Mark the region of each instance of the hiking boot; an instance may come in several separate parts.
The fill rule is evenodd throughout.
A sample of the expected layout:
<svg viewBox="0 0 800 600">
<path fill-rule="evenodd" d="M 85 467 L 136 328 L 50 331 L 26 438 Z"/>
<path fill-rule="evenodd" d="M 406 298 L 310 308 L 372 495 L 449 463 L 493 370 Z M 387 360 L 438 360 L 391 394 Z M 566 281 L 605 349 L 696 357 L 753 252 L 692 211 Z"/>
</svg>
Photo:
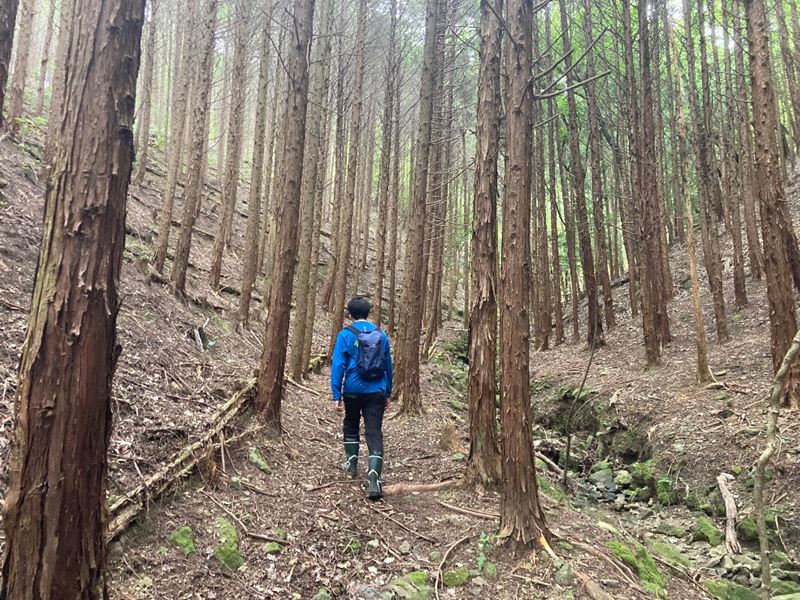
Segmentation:
<svg viewBox="0 0 800 600">
<path fill-rule="evenodd" d="M 367 497 L 371 500 L 380 500 L 383 496 L 382 482 L 380 478 L 383 460 L 382 456 L 378 455 L 370 455 L 368 459 L 367 490 Z"/>
<path fill-rule="evenodd" d="M 355 478 L 357 474 L 357 468 L 359 449 L 359 440 L 344 440 L 344 450 L 346 459 L 342 466 L 342 468 L 349 477 Z"/>
</svg>

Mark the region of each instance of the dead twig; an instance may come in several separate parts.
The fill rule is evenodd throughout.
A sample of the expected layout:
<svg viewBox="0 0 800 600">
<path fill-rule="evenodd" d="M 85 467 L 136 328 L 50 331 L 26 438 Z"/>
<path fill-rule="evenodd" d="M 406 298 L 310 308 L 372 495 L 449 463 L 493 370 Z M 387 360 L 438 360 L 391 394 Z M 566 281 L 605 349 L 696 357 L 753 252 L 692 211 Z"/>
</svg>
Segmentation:
<svg viewBox="0 0 800 600">
<path fill-rule="evenodd" d="M 370 504 L 366 505 L 373 511 L 391 521 L 406 531 L 432 544 L 436 544 L 436 540 L 417 531 L 409 527 L 401 522 L 390 515 L 384 512 L 377 509 Z"/>
<path fill-rule="evenodd" d="M 470 531 L 467 535 L 457 540 L 450 545 L 445 552 L 438 566 L 434 582 L 435 599 L 439 600 L 439 587 L 442 575 L 442 569 L 449 555 L 457 546 L 471 538 L 474 534 Z"/>
<path fill-rule="evenodd" d="M 209 493 L 204 490 L 199 491 L 208 498 L 238 524 L 242 532 L 245 536 L 263 541 L 272 542 L 284 545 L 289 545 L 290 541 L 275 537 L 249 531 L 243 521 L 240 519 L 231 511 Z"/>
</svg>

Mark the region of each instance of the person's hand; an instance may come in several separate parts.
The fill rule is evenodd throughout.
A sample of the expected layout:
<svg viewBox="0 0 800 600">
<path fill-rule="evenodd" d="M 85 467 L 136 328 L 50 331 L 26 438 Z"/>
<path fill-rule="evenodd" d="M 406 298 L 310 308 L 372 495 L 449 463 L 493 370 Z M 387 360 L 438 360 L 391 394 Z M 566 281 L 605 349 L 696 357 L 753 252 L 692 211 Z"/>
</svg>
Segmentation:
<svg viewBox="0 0 800 600">
<path fill-rule="evenodd" d="M 339 400 L 333 402 L 333 410 L 338 413 L 340 413 L 344 412 L 344 408 L 343 404 L 341 400 Z"/>
<path fill-rule="evenodd" d="M 385 411 L 388 412 L 391 408 L 392 404 L 392 400 L 390 396 L 385 397 L 385 405 L 384 403 Z"/>
</svg>

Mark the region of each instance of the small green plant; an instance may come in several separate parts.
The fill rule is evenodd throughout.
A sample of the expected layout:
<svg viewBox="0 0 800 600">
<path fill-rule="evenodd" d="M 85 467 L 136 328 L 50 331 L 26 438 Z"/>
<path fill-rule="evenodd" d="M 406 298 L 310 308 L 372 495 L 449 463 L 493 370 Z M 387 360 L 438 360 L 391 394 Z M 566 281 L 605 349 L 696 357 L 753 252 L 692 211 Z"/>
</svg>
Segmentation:
<svg viewBox="0 0 800 600">
<path fill-rule="evenodd" d="M 494 535 L 483 532 L 479 535 L 478 546 L 478 554 L 476 560 L 478 570 L 483 571 L 487 561 L 486 550 L 494 541 Z"/>
<path fill-rule="evenodd" d="M 349 541 L 345 549 L 353 555 L 358 555 L 361 551 L 363 547 L 361 542 L 357 539 L 354 538 Z"/>
</svg>

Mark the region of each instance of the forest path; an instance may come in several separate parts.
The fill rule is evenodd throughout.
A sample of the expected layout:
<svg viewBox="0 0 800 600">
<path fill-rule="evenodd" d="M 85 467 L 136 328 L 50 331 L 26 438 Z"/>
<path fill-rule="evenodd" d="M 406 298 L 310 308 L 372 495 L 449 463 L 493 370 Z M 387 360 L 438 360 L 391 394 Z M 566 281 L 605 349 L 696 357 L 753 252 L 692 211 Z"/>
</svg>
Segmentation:
<svg viewBox="0 0 800 600">
<path fill-rule="evenodd" d="M 431 587 L 442 572 L 468 577 L 464 585 L 439 589 L 443 598 L 476 598 L 561 598 L 574 585 L 575 598 L 586 598 L 580 579 L 556 580 L 553 565 L 548 561 L 516 560 L 505 547 L 493 544 L 500 499 L 495 492 L 471 488 L 392 496 L 376 503 L 366 500 L 362 483 L 366 450 L 362 442 L 360 476 L 354 482 L 342 474 L 341 416 L 331 410 L 327 371 L 304 380 L 302 389 L 289 383 L 283 406 L 283 439 L 266 437 L 256 418 L 244 420 L 257 431 L 225 450 L 225 473 L 221 473 L 222 456 L 215 457 L 216 475 L 210 477 L 208 467 L 186 482 L 181 491 L 154 503 L 147 518 L 130 530 L 113 549 L 114 598 L 314 598 L 392 599 L 392 590 L 409 592 L 408 574 L 423 571 Z M 392 416 L 385 421 L 386 453 L 384 483 L 431 483 L 461 475 L 464 466 L 466 414 L 445 384 L 454 374 L 445 355 L 423 367 L 423 395 L 426 412 L 423 416 Z M 549 524 L 569 542 L 554 547 L 580 577 L 603 582 L 616 599 L 643 598 L 594 548 L 604 548 L 607 541 L 622 534 L 600 529 L 595 521 L 554 498 L 543 496 Z M 226 569 L 214 555 L 220 545 L 220 517 L 228 519 L 240 533 L 239 550 L 245 563 L 237 570 Z M 705 597 L 697 587 L 680 579 L 669 579 L 670 599 Z M 191 527 L 196 552 L 186 557 L 169 538 L 176 530 Z M 266 460 L 268 471 L 259 470 L 252 459 L 255 449 Z M 282 545 L 259 540 L 258 536 L 287 537 L 288 544 Z M 431 588 L 428 596 L 394 596 L 400 598 L 434 598 Z M 553 475 L 540 472 L 540 482 Z M 323 587 L 332 593 L 317 596 Z"/>
</svg>

